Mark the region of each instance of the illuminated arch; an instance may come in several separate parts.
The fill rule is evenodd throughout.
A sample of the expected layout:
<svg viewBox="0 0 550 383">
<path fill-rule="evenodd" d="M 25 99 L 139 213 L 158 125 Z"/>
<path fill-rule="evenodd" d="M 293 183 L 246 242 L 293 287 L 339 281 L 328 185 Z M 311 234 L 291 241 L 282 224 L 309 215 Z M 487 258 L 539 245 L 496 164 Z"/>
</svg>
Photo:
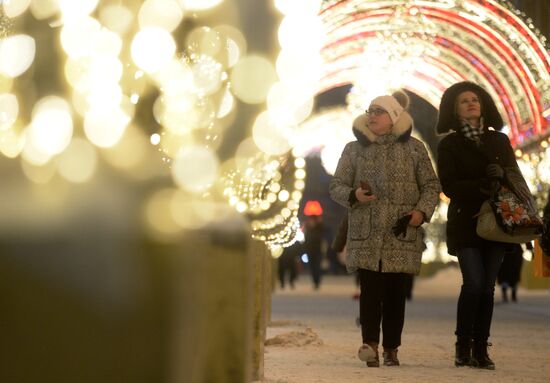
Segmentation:
<svg viewBox="0 0 550 383">
<path fill-rule="evenodd" d="M 319 93 L 346 83 L 353 83 L 369 65 L 369 49 L 380 40 L 381 33 L 393 37 L 400 32 L 408 45 L 425 46 L 412 75 L 402 86 L 423 97 L 437 108 L 442 92 L 451 84 L 464 80 L 471 80 L 484 86 L 494 97 L 509 128 L 509 136 L 515 147 L 525 145 L 548 132 L 548 122 L 544 117 L 550 107 L 550 57 L 545 45 L 545 41 L 524 16 L 507 1 L 482 0 L 324 0 L 319 13 L 327 34 L 322 53 L 324 61 L 323 73 L 319 88 Z M 401 30 L 395 31 L 388 26 L 398 9 Z"/>
</svg>

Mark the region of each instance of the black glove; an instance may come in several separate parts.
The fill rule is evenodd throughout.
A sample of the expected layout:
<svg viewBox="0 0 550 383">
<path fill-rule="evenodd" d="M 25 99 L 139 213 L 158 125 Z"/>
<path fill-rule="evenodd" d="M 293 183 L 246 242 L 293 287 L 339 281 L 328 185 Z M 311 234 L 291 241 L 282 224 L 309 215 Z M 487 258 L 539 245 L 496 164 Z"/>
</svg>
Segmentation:
<svg viewBox="0 0 550 383">
<path fill-rule="evenodd" d="M 409 214 L 402 217 L 397 220 L 395 224 L 392 228 L 392 231 L 395 236 L 398 237 L 401 235 L 405 236 L 406 234 L 407 227 L 409 222 L 412 217 L 413 216 Z"/>
<path fill-rule="evenodd" d="M 485 170 L 486 174 L 489 178 L 502 179 L 504 176 L 504 171 L 502 167 L 500 165 L 496 164 L 490 164 L 488 165 L 487 165 Z"/>
<path fill-rule="evenodd" d="M 500 189 L 500 182 L 496 180 L 492 179 L 483 179 L 480 186 L 480 192 L 490 197 L 493 197 L 496 192 Z"/>
</svg>

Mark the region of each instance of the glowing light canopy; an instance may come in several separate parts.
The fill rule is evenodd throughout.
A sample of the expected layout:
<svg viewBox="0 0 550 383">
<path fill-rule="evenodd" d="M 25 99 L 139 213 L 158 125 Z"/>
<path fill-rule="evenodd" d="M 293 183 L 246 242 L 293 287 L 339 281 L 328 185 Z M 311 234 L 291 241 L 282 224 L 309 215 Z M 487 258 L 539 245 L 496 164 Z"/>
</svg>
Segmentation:
<svg viewBox="0 0 550 383">
<path fill-rule="evenodd" d="M 408 1 L 392 0 L 346 0 L 324 0 L 319 14 L 327 35 L 326 42 L 322 50 L 324 62 L 322 79 L 317 91 L 321 92 L 346 83 L 362 86 L 385 81 L 387 88 L 403 87 L 423 97 L 437 107 L 442 92 L 454 82 L 465 80 L 474 81 L 485 87 L 495 98 L 509 128 L 510 139 L 514 145 L 520 145 L 547 131 L 547 122 L 543 117 L 543 112 L 550 104 L 550 57 L 545 45 L 545 40 L 509 1 L 489 0 L 485 1 L 467 0 L 412 0 Z M 386 76 L 380 77 L 377 68 L 386 69 Z M 406 54 L 399 50 L 399 44 L 406 44 Z M 381 50 L 386 53 L 381 64 L 379 54 Z M 376 69 L 369 73 L 371 66 Z"/>
</svg>

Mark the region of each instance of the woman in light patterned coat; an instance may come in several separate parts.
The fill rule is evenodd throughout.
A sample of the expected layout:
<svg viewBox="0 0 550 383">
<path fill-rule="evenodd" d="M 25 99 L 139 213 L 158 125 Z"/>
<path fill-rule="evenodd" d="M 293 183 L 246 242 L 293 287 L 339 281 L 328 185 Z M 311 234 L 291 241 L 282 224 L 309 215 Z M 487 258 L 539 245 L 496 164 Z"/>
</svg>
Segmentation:
<svg viewBox="0 0 550 383">
<path fill-rule="evenodd" d="M 406 294 L 405 285 L 407 274 L 419 274 L 422 253 L 424 249 L 424 230 L 419 226 L 430 220 L 438 200 L 440 185 L 424 144 L 411 136 L 413 120 L 407 112 L 408 98 L 405 93 L 400 92 L 390 96 L 381 96 L 374 99 L 365 114 L 354 120 L 353 131 L 357 141 L 347 143 L 329 187 L 331 198 L 348 209 L 347 264 L 348 272 L 358 271 L 361 283 L 360 312 L 363 343 L 358 353 L 360 359 L 366 362 L 369 367 L 379 367 L 378 348 L 381 321 L 383 329 L 384 364 L 388 366 L 398 366 L 397 349 L 401 343 L 401 336 L 404 320 Z M 395 225 L 401 217 L 401 225 Z"/>
</svg>

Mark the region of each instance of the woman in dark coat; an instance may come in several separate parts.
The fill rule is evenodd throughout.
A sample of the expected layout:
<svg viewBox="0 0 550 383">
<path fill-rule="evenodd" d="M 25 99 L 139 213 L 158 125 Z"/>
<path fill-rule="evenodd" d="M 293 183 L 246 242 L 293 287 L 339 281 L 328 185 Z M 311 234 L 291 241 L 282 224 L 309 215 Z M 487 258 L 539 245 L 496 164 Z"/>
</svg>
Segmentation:
<svg viewBox="0 0 550 383">
<path fill-rule="evenodd" d="M 499 132 L 503 126 L 503 121 L 492 98 L 483 88 L 471 82 L 461 82 L 450 87 L 444 93 L 440 104 L 437 132 L 441 134 L 451 132 L 442 139 L 438 146 L 438 170 L 443 191 L 450 199 L 446 232 L 448 250 L 450 254 L 458 257 L 463 280 L 457 307 L 456 343 L 455 366 L 469 365 L 486 369 L 494 369 L 495 365 L 488 355 L 487 349 L 494 303 L 494 288 L 498 272 L 504 256 L 505 244 L 483 239 L 476 234 L 476 216 L 482 203 L 500 187 L 500 182 L 504 182 L 504 168 L 517 167 L 513 149 L 507 136 Z"/>
</svg>

